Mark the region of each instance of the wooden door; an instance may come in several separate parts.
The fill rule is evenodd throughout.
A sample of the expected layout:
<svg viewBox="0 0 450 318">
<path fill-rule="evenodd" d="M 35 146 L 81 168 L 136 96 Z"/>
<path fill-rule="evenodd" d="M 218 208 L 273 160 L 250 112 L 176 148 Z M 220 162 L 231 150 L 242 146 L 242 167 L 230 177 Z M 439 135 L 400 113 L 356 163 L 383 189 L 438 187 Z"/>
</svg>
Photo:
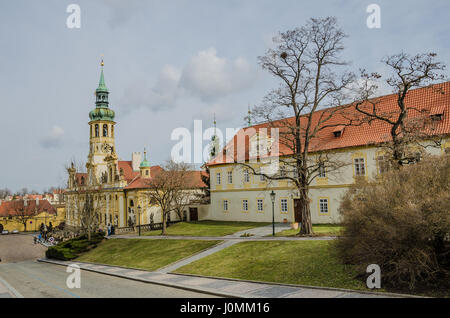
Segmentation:
<svg viewBox="0 0 450 318">
<path fill-rule="evenodd" d="M 198 219 L 198 209 L 196 208 L 189 208 L 190 216 L 190 221 L 197 221 Z"/>
<path fill-rule="evenodd" d="M 302 208 L 300 203 L 300 199 L 294 199 L 294 210 L 295 222 L 302 222 Z"/>
</svg>

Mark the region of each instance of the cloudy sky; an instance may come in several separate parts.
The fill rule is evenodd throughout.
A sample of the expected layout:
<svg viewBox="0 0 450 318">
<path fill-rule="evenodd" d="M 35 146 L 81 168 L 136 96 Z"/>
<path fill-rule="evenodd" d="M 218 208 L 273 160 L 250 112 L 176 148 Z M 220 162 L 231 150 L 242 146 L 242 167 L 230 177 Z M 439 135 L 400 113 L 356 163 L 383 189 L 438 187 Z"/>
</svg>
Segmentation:
<svg viewBox="0 0 450 318">
<path fill-rule="evenodd" d="M 404 51 L 410 53 L 432 51 L 438 53 L 440 61 L 450 64 L 450 4 L 449 0 L 421 1 L 336 0 L 332 1 L 274 0 L 171 0 L 164 1 L 114 0 L 17 0 L 11 1 L 1 0 L 0 5 L 0 186 L 15 190 L 25 187 L 38 190 L 63 184 L 65 178 L 64 167 L 70 160 L 85 161 L 88 153 L 88 112 L 94 108 L 94 91 L 98 84 L 100 55 L 104 55 L 106 84 L 110 91 L 110 106 L 116 113 L 116 146 L 120 159 L 130 160 L 132 151 L 141 151 L 146 146 L 151 164 L 160 164 L 168 158 L 175 142 L 170 139 L 171 131 L 180 126 L 191 130 L 195 119 L 203 120 L 204 128 L 211 126 L 215 112 L 219 128 L 243 126 L 248 104 L 256 105 L 276 83 L 258 66 L 257 58 L 271 46 L 271 38 L 279 32 L 300 26 L 311 17 L 336 16 L 340 25 L 349 36 L 345 43 L 344 59 L 352 61 L 351 69 L 362 67 L 380 72 L 380 60 L 383 56 Z M 366 24 L 367 5 L 377 3 L 381 9 L 381 29 L 369 29 Z M 67 28 L 67 5 L 77 3 L 81 9 L 81 29 Z"/>
</svg>

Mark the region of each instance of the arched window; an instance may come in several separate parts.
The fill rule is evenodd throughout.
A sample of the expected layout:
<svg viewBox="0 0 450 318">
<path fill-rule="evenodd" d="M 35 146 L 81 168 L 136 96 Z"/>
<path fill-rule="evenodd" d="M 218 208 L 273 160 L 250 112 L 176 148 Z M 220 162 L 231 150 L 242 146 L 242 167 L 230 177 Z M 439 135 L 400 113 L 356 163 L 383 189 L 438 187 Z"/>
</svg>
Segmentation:
<svg viewBox="0 0 450 318">
<path fill-rule="evenodd" d="M 81 176 L 81 185 L 84 185 L 85 181 L 85 180 L 84 176 Z"/>
<path fill-rule="evenodd" d="M 130 207 L 134 207 L 134 201 L 132 200 L 130 200 Z"/>
<path fill-rule="evenodd" d="M 95 124 L 95 137 L 99 137 L 99 128 L 98 124 Z"/>
<path fill-rule="evenodd" d="M 107 137 L 108 135 L 108 128 L 107 124 L 104 124 L 103 127 L 103 137 Z"/>
</svg>

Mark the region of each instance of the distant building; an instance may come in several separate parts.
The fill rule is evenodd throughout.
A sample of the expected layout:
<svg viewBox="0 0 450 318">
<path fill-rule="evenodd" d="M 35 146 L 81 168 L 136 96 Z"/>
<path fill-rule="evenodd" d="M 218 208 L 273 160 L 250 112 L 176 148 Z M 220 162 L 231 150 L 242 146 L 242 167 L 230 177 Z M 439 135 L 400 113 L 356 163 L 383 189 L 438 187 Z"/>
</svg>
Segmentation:
<svg viewBox="0 0 450 318">
<path fill-rule="evenodd" d="M 4 229 L 10 231 L 17 230 L 21 232 L 25 230 L 24 221 L 26 224 L 26 231 L 35 231 L 39 230 L 39 226 L 43 223 L 47 225 L 51 222 L 53 226 L 56 226 L 65 220 L 64 208 L 58 209 L 51 205 L 49 201 L 39 198 L 30 200 L 26 199 L 18 200 L 4 201 L 0 200 L 0 223 Z"/>
</svg>

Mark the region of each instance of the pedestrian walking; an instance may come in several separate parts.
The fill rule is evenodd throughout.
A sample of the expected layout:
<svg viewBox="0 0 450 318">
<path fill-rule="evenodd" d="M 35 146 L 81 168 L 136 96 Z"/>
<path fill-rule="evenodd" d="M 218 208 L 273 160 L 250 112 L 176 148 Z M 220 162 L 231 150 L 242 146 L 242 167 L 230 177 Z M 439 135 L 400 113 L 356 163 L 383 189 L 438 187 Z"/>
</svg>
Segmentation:
<svg viewBox="0 0 450 318">
<path fill-rule="evenodd" d="M 111 234 L 111 227 L 110 223 L 108 223 L 107 228 L 107 236 L 110 236 Z"/>
</svg>

